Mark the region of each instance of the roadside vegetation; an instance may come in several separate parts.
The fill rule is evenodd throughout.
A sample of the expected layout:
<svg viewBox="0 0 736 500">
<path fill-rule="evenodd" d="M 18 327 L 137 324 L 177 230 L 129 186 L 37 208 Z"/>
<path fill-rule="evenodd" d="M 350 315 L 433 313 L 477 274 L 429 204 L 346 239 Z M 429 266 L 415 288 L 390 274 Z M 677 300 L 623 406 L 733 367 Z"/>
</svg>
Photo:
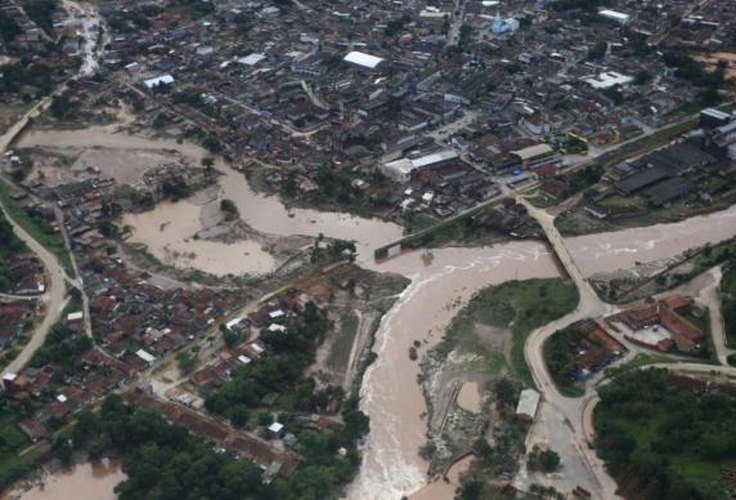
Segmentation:
<svg viewBox="0 0 736 500">
<path fill-rule="evenodd" d="M 621 496 L 628 498 L 657 499 L 663 498 L 714 499 L 728 499 L 726 478 L 736 470 L 736 435 L 731 427 L 736 414 L 736 397 L 715 391 L 695 392 L 696 384 L 671 384 L 666 371 L 650 369 L 623 374 L 599 390 L 601 401 L 595 410 L 596 445 L 610 472 L 618 483 Z"/>
<path fill-rule="evenodd" d="M 168 424 L 162 415 L 155 410 L 135 408 L 124 403 L 119 395 L 110 395 L 104 401 L 99 412 L 82 412 L 72 430 L 56 438 L 53 446 L 54 454 L 63 464 L 71 464 L 74 452 L 85 452 L 92 461 L 111 455 L 121 458 L 127 478 L 115 488 L 119 499 L 152 498 L 208 498 L 237 499 L 246 494 L 252 498 L 265 498 L 269 497 L 294 498 L 278 479 L 270 485 L 263 485 L 259 468 L 246 460 L 236 460 L 226 453 L 218 453 L 208 441 L 190 433 L 182 427 Z"/>
<path fill-rule="evenodd" d="M 736 262 L 736 238 L 713 245 L 707 244 L 701 247 L 688 249 L 679 258 L 668 264 L 667 268 L 655 274 L 641 273 L 633 274 L 623 277 L 613 273 L 609 276 L 593 280 L 593 285 L 597 292 L 607 303 L 624 304 L 649 297 L 677 287 L 719 265 L 724 265 L 724 275 Z M 724 287 L 724 301 L 729 292 Z M 724 317 L 730 309 L 724 308 Z"/>
<path fill-rule="evenodd" d="M 62 236 L 59 232 L 54 230 L 48 222 L 39 216 L 31 213 L 10 197 L 10 191 L 8 186 L 4 182 L 0 182 L 0 202 L 11 218 L 27 232 L 33 238 L 48 250 L 56 256 L 68 275 L 73 278 L 76 277 L 72 265 L 71 257 L 64 244 Z"/>
<path fill-rule="evenodd" d="M 722 305 L 722 311 L 725 329 L 727 345 L 732 348 L 736 346 L 736 260 L 732 257 L 724 267 L 723 277 L 721 283 Z"/>
<path fill-rule="evenodd" d="M 8 260 L 14 255 L 26 252 L 27 249 L 21 240 L 16 237 L 9 222 L 5 219 L 4 215 L 0 212 L 0 292 L 7 292 L 12 286 L 14 279 L 10 273 L 8 267 Z"/>
</svg>

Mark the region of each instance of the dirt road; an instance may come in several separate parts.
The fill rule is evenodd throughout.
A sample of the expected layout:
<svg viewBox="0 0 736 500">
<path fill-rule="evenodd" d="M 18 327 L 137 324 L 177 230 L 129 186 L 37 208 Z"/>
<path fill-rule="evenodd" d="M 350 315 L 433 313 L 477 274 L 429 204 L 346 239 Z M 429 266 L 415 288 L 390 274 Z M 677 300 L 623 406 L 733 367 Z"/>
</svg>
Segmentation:
<svg viewBox="0 0 736 500">
<path fill-rule="evenodd" d="M 732 354 L 736 353 L 736 350 L 727 347 L 725 329 L 721 306 L 720 285 L 722 278 L 722 268 L 719 266 L 710 270 L 708 274 L 712 277 L 713 283 L 702 290 L 698 298 L 703 304 L 709 308 L 710 313 L 709 315 L 712 340 L 718 362 L 722 365 L 728 366 L 728 356 Z"/>
<path fill-rule="evenodd" d="M 45 316 L 36 328 L 30 340 L 15 359 L 3 370 L 3 374 L 19 371 L 26 365 L 38 348 L 42 346 L 52 326 L 60 319 L 64 308 L 69 300 L 66 294 L 66 281 L 70 280 L 56 256 L 50 252 L 12 219 L 5 206 L 0 201 L 0 209 L 13 228 L 15 233 L 38 257 L 45 267 L 49 283 L 42 299 L 45 305 Z M 0 138 L 0 156 L 3 156 L 11 143 L 25 128 L 31 120 L 38 116 L 49 107 L 54 97 L 66 89 L 66 81 L 52 93 L 34 106 Z M 85 60 L 78 75 L 88 75 L 96 66 L 96 62 L 102 54 L 102 48 L 96 48 L 97 42 L 94 27 L 100 22 L 99 15 L 90 6 L 87 11 L 90 17 L 83 23 L 86 27 L 83 32 L 85 39 Z M 65 5 L 70 13 L 84 10 L 78 3 L 67 0 Z"/>
<path fill-rule="evenodd" d="M 543 343 L 556 331 L 579 320 L 606 316 L 617 312 L 618 308 L 604 302 L 599 298 L 575 262 L 564 240 L 554 224 L 555 216 L 532 206 L 528 201 L 520 199 L 530 213 L 540 224 L 560 261 L 578 289 L 580 300 L 575 311 L 532 332 L 524 345 L 524 353 L 538 388 L 544 395 L 539 417 L 529 432 L 528 444 L 555 439 L 565 445 L 571 444 L 559 436 L 550 436 L 546 430 L 550 419 L 561 415 L 569 423 L 570 441 L 591 474 L 597 482 L 596 497 L 615 498 L 616 484 L 604 469 L 602 462 L 588 444 L 595 434 L 592 418 L 594 408 L 599 400 L 593 383 L 583 398 L 568 398 L 561 395 L 547 370 L 543 355 Z M 721 268 L 710 270 L 713 282 L 701 291 L 700 299 L 711 311 L 711 326 L 714 344 L 719 361 L 723 366 L 676 362 L 649 366 L 661 366 L 678 372 L 705 373 L 721 376 L 736 377 L 736 368 L 727 366 L 727 356 L 733 352 L 725 346 L 725 338 L 718 289 L 721 278 Z M 574 461 L 579 457 L 571 456 L 569 461 Z M 558 428 L 556 433 L 567 431 Z"/>
</svg>

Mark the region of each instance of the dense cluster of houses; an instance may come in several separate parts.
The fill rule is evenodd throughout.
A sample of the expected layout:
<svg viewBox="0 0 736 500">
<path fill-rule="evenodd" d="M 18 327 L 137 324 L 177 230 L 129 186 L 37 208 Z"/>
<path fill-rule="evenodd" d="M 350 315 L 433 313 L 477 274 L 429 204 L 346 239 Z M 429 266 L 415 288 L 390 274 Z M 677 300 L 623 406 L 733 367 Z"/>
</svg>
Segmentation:
<svg viewBox="0 0 736 500">
<path fill-rule="evenodd" d="M 283 294 L 262 305 L 258 310 L 243 317 L 236 317 L 225 324 L 225 328 L 239 335 L 241 341 L 236 346 L 223 348 L 220 352 L 217 360 L 192 374 L 189 379 L 193 386 L 204 395 L 210 394 L 231 378 L 233 371 L 241 367 L 258 361 L 261 357 L 269 355 L 268 347 L 260 340 L 251 338 L 255 333 L 263 331 L 274 333 L 283 333 L 303 309 L 312 298 L 302 292 L 293 297 Z M 276 392 L 265 396 L 264 406 L 271 406 L 279 396 Z"/>
<path fill-rule="evenodd" d="M 48 364 L 39 368 L 27 367 L 19 373 L 5 373 L 2 383 L 5 393 L 10 397 L 17 400 L 30 400 L 34 409 L 30 416 L 19 422 L 18 426 L 31 442 L 36 442 L 40 439 L 49 437 L 51 432 L 70 417 L 84 408 L 92 401 L 105 396 L 112 391 L 122 388 L 135 378 L 135 371 L 128 365 L 96 348 L 92 348 L 82 355 L 83 375 L 63 376 L 54 364 Z"/>
<path fill-rule="evenodd" d="M 191 18 L 138 0 L 102 3 L 102 11 L 116 28 L 105 66 L 126 81 L 137 82 L 150 117 L 200 137 L 203 143 L 235 159 L 251 154 L 274 169 L 266 178 L 279 190 L 288 180 L 304 195 L 319 189 L 319 169 L 326 167 L 345 173 L 365 196 L 381 202 L 373 205 L 385 215 L 399 216 L 408 211 L 426 211 L 443 218 L 497 193 L 497 181 L 516 187 L 540 178 L 554 177 L 566 163 L 561 155 L 570 134 L 590 145 L 603 146 L 625 140 L 666 121 L 673 111 L 692 100 L 698 90 L 680 78 L 643 44 L 656 39 L 669 25 L 663 19 L 689 24 L 690 2 L 678 1 L 651 9 L 635 8 L 622 1 L 609 6 L 614 15 L 602 15 L 580 22 L 545 5 L 513 1 L 502 6 L 473 2 L 465 7 L 461 21 L 456 21 L 453 1 L 416 2 L 397 11 L 395 2 L 323 2 L 275 6 L 259 2 L 241 3 L 218 2 L 209 14 Z M 455 22 L 461 22 L 474 36 L 455 51 L 444 51 Z M 607 42 L 601 55 L 590 55 L 600 40 Z M 135 13 L 147 15 L 145 26 L 136 24 Z M 375 177 L 377 170 L 392 182 Z"/>
<path fill-rule="evenodd" d="M 692 310 L 693 305 L 691 300 L 681 295 L 671 295 L 660 300 L 655 303 L 629 309 L 608 318 L 608 322 L 621 323 L 631 330 L 625 333 L 625 338 L 633 343 L 649 348 L 667 352 L 677 349 L 682 352 L 691 352 L 695 350 L 702 344 L 706 337 L 705 332 L 685 316 Z"/>
</svg>

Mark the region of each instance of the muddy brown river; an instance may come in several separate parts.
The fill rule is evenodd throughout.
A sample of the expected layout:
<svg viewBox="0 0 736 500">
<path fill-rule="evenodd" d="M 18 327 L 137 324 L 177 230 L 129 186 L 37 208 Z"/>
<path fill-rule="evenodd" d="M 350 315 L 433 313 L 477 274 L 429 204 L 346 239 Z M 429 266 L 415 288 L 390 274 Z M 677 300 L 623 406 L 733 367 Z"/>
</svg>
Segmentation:
<svg viewBox="0 0 736 500">
<path fill-rule="evenodd" d="M 427 463 L 416 453 L 425 440 L 424 400 L 417 381 L 418 365 L 409 359 L 408 350 L 414 340 L 422 342 L 422 353 L 439 341 L 446 326 L 473 294 L 485 287 L 511 280 L 557 276 L 558 272 L 543 245 L 532 241 L 515 242 L 484 248 L 448 248 L 433 250 L 433 259 L 421 259 L 421 252 L 409 252 L 378 265 L 373 260 L 373 249 L 400 236 L 401 227 L 376 219 L 364 219 L 342 214 L 299 209 L 287 210 L 277 197 L 267 197 L 253 192 L 243 175 L 220 163 L 217 167 L 225 173 L 220 179 L 220 197 L 234 200 L 244 221 L 256 230 L 285 237 L 297 234 L 355 240 L 359 250 L 359 264 L 367 269 L 401 274 L 413 280 L 381 322 L 374 345 L 379 358 L 367 371 L 362 389 L 362 407 L 371 419 L 371 432 L 365 443 L 363 466 L 348 492 L 351 499 L 395 499 L 421 491 L 416 498 L 451 499 L 452 488 L 434 484 L 425 488 Z M 588 276 L 633 266 L 637 262 L 648 262 L 672 257 L 690 248 L 736 236 L 736 206 L 724 211 L 675 223 L 569 238 L 567 243 L 582 272 Z M 274 264 L 266 251 L 248 242 L 233 244 L 194 241 L 191 237 L 199 228 L 199 208 L 184 200 L 175 204 L 161 204 L 152 212 L 126 217 L 125 222 L 133 227 L 133 240 L 144 243 L 162 260 L 168 258 L 177 265 L 214 273 L 261 273 Z M 113 149 L 129 148 L 175 149 L 198 160 L 206 154 L 196 146 L 111 133 L 113 129 L 101 127 L 84 131 L 55 131 L 31 133 L 23 137 L 22 146 L 99 145 Z"/>
<path fill-rule="evenodd" d="M 59 471 L 47 477 L 42 486 L 37 486 L 22 493 L 11 493 L 7 498 L 17 498 L 21 500 L 78 500 L 82 499 L 107 500 L 114 500 L 116 496 L 113 490 L 117 484 L 126 478 L 122 471 L 119 462 L 103 460 L 103 462 L 94 464 L 87 463 L 76 465 L 73 469 Z"/>
</svg>

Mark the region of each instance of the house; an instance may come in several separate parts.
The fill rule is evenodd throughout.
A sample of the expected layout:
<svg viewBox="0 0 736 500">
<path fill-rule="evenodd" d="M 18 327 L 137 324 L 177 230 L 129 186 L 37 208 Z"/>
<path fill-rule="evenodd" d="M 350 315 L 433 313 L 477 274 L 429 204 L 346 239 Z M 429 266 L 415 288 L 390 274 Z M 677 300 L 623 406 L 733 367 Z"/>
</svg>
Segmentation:
<svg viewBox="0 0 736 500">
<path fill-rule="evenodd" d="M 278 422 L 273 422 L 268 428 L 269 435 L 274 438 L 278 438 L 283 434 L 284 426 L 284 425 Z"/>
<path fill-rule="evenodd" d="M 135 354 L 146 363 L 148 367 L 152 366 L 156 361 L 156 357 L 149 353 L 143 349 L 139 349 Z"/>
<path fill-rule="evenodd" d="M 516 416 L 521 420 L 529 423 L 533 422 L 537 412 L 541 397 L 540 393 L 533 389 L 529 388 L 523 390 L 520 395 L 519 401 L 516 410 Z"/>
<path fill-rule="evenodd" d="M 35 443 L 40 439 L 47 436 L 47 431 L 44 425 L 40 421 L 35 418 L 27 418 L 19 423 L 18 427 L 28 438 L 31 442 Z"/>
</svg>

